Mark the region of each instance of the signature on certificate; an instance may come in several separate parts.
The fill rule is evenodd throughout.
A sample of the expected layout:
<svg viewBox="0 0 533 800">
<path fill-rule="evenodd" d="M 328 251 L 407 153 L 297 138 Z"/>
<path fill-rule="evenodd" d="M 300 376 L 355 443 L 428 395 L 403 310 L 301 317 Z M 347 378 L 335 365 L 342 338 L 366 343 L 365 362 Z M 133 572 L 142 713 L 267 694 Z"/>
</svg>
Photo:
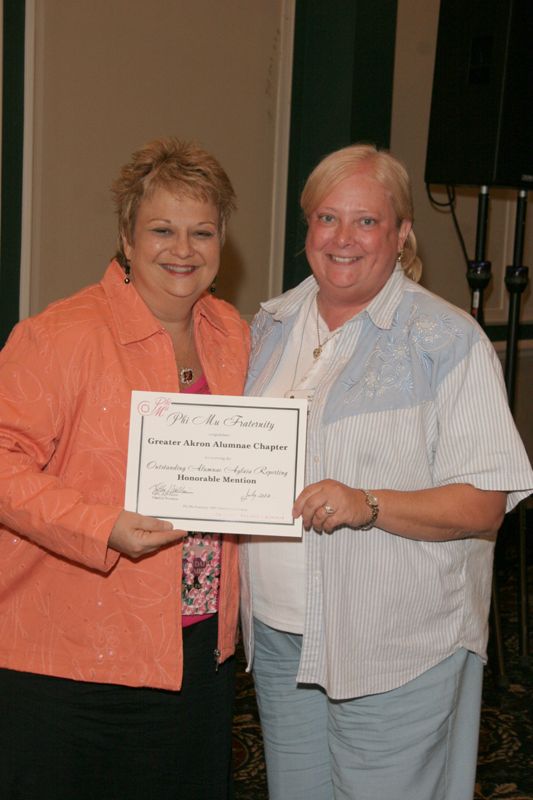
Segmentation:
<svg viewBox="0 0 533 800">
<path fill-rule="evenodd" d="M 151 492 L 151 496 L 155 499 L 173 499 L 184 494 L 192 494 L 192 492 L 183 486 L 178 486 L 175 484 L 168 484 L 163 482 L 159 482 L 149 487 L 149 491 Z"/>
</svg>

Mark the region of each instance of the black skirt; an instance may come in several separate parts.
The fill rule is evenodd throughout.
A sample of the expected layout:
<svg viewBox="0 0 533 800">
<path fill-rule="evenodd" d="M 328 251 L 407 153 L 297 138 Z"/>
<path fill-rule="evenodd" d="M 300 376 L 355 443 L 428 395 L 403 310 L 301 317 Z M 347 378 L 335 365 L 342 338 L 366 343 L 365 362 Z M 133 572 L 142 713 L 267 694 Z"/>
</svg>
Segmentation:
<svg viewBox="0 0 533 800">
<path fill-rule="evenodd" d="M 181 692 L 82 682 L 0 669 L 0 793 L 3 800 L 181 800 L 228 800 L 232 797 L 231 780 L 231 735 L 235 673 L 234 658 L 227 661 L 216 670 L 214 656 L 217 637 L 217 618 L 217 616 L 184 629 L 184 678 Z"/>
</svg>

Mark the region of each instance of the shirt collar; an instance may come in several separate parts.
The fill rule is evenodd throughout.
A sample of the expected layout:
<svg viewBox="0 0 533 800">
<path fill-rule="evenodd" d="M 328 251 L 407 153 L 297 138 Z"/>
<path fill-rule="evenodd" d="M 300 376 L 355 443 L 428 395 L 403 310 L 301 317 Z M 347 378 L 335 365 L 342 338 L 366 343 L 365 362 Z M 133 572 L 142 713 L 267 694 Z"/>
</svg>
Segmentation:
<svg viewBox="0 0 533 800">
<path fill-rule="evenodd" d="M 316 295 L 318 291 L 318 285 L 313 275 L 311 275 L 294 288 L 277 297 L 262 303 L 260 307 L 273 316 L 274 319 L 282 321 L 289 318 L 299 311 L 303 302 L 313 291 Z"/>
<path fill-rule="evenodd" d="M 402 267 L 396 267 L 385 285 L 361 313 L 367 313 L 374 325 L 383 329 L 391 329 L 396 310 L 401 300 L 404 289 L 405 276 Z M 275 319 L 283 321 L 299 311 L 302 304 L 311 292 L 318 292 L 318 284 L 312 274 L 302 282 L 298 286 L 271 300 L 261 303 L 261 307 Z"/>
<path fill-rule="evenodd" d="M 391 329 L 396 311 L 401 301 L 405 285 L 406 275 L 401 267 L 396 267 L 385 285 L 364 310 L 368 315 L 375 326 L 382 329 Z"/>
<path fill-rule="evenodd" d="M 163 330 L 163 325 L 156 319 L 138 293 L 133 283 L 125 284 L 123 270 L 117 261 L 113 260 L 108 267 L 102 279 L 101 284 L 109 301 L 121 344 L 126 344 L 141 341 Z M 196 327 L 200 318 L 204 319 L 211 325 L 219 330 L 224 332 L 224 324 L 216 300 L 207 292 L 194 304 L 193 313 Z"/>
</svg>

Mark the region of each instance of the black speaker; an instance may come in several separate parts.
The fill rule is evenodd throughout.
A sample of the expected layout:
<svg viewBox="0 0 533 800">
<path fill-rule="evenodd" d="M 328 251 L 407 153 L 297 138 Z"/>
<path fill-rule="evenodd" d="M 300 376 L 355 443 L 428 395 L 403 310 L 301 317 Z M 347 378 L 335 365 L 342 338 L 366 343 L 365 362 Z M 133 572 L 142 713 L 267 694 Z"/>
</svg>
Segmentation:
<svg viewBox="0 0 533 800">
<path fill-rule="evenodd" d="M 533 188 L 533 110 L 532 89 L 533 39 L 533 0 L 441 0 L 425 176 L 426 184 L 491 185 L 526 188 Z"/>
</svg>

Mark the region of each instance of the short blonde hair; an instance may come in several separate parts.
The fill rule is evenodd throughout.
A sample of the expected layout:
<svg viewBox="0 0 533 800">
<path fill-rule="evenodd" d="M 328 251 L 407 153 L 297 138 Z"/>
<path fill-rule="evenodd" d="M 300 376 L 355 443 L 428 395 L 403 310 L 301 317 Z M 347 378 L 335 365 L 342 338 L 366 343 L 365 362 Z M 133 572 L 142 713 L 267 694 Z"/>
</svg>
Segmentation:
<svg viewBox="0 0 533 800">
<path fill-rule="evenodd" d="M 162 187 L 183 196 L 198 200 L 212 202 L 218 210 L 221 236 L 223 242 L 228 220 L 235 207 L 235 193 L 229 177 L 215 158 L 193 141 L 183 141 L 173 136 L 153 140 L 132 154 L 130 161 L 121 168 L 119 175 L 112 185 L 112 192 L 118 217 L 118 249 L 117 258 L 124 266 L 126 259 L 123 248 L 124 239 L 131 244 L 138 210 L 143 199 L 156 189 Z"/>
<path fill-rule="evenodd" d="M 378 150 L 374 145 L 358 143 L 336 151 L 328 155 L 317 165 L 308 178 L 301 195 L 300 203 L 305 216 L 308 221 L 311 214 L 331 191 L 342 181 L 364 168 L 370 168 L 374 177 L 389 193 L 399 228 L 403 220 L 413 221 L 414 213 L 410 180 L 405 166 L 388 152 Z M 416 281 L 420 279 L 423 265 L 417 255 L 417 247 L 415 235 L 411 229 L 406 239 L 403 250 L 402 266 L 407 276 Z"/>
</svg>

